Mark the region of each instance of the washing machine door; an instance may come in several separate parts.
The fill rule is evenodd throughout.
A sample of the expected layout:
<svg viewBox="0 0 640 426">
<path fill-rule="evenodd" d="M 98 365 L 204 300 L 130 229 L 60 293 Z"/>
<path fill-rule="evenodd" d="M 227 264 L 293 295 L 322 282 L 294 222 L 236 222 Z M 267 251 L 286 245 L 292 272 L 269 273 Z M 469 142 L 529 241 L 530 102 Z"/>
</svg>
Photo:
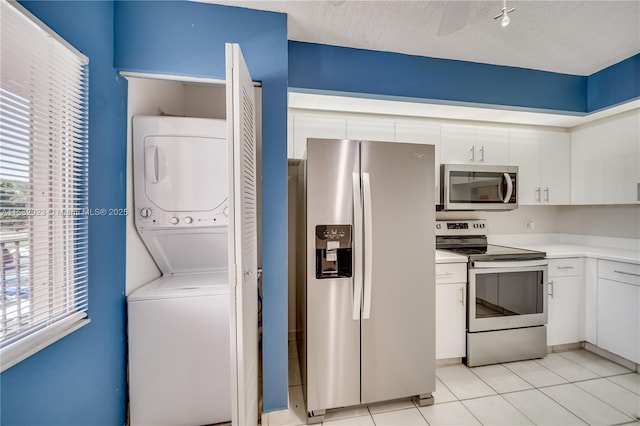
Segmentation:
<svg viewBox="0 0 640 426">
<path fill-rule="evenodd" d="M 211 211 L 222 205 L 227 197 L 227 168 L 223 167 L 227 160 L 227 140 L 211 137 L 161 135 L 163 136 L 145 136 L 144 141 L 144 189 L 147 199 L 153 204 L 164 211 L 183 212 Z"/>
</svg>

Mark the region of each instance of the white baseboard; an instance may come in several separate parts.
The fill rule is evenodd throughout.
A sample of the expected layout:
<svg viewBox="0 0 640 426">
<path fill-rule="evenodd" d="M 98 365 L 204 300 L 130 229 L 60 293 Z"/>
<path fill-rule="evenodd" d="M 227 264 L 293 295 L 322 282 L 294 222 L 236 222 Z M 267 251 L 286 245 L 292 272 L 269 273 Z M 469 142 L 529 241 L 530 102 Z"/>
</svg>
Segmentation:
<svg viewBox="0 0 640 426">
<path fill-rule="evenodd" d="M 590 343 L 585 342 L 585 349 L 596 354 L 601 356 L 611 361 L 621 365 L 631 370 L 636 372 L 640 372 L 640 365 L 632 361 L 598 347 Z"/>
<path fill-rule="evenodd" d="M 450 365 L 461 364 L 462 362 L 462 358 L 458 357 L 456 358 L 452 358 L 436 359 L 435 363 L 436 367 Z"/>
<path fill-rule="evenodd" d="M 262 413 L 261 422 L 262 426 L 284 426 L 289 424 L 289 409 L 282 409 L 284 410 L 279 410 L 266 413 Z"/>
</svg>

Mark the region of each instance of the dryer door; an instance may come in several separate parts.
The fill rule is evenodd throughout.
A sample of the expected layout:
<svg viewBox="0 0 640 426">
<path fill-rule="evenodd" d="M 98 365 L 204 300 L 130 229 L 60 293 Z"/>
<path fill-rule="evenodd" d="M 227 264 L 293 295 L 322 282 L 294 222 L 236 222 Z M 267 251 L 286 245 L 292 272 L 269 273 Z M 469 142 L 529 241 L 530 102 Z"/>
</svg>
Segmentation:
<svg viewBox="0 0 640 426">
<path fill-rule="evenodd" d="M 227 155 L 227 143 L 225 139 L 187 136 L 146 136 L 144 142 L 144 178 L 145 194 L 151 202 L 161 209 L 167 211 L 207 211 L 215 209 L 223 203 L 227 197 L 227 171 L 225 166 Z M 224 165 L 216 168 L 215 164 Z"/>
</svg>

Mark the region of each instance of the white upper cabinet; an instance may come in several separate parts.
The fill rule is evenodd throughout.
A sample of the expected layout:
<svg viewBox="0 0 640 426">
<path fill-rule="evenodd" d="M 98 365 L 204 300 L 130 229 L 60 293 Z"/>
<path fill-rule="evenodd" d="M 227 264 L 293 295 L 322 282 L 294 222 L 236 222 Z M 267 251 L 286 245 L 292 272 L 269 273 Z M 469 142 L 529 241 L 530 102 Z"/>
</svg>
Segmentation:
<svg viewBox="0 0 640 426">
<path fill-rule="evenodd" d="M 459 164 L 473 164 L 504 165 L 508 164 L 508 129 L 505 127 L 499 127 L 480 125 L 441 124 L 441 162 L 444 164 L 448 163 Z"/>
<path fill-rule="evenodd" d="M 637 109 L 575 128 L 571 135 L 571 204 L 637 204 L 639 200 L 640 172 L 640 110 Z"/>
<path fill-rule="evenodd" d="M 522 128 L 510 128 L 509 133 L 509 163 L 519 167 L 518 180 L 519 205 L 556 204 L 570 204 L 570 134 L 563 131 Z"/>
<path fill-rule="evenodd" d="M 394 123 L 392 120 L 378 119 L 372 119 L 348 118 L 346 125 L 346 138 L 360 140 L 379 141 L 394 142 Z"/>
<path fill-rule="evenodd" d="M 395 121 L 395 141 L 405 143 L 427 144 L 435 146 L 435 201 L 437 205 L 440 201 L 440 124 L 426 121 Z"/>
<path fill-rule="evenodd" d="M 300 159 L 302 158 L 306 149 L 306 142 L 308 138 L 346 139 L 346 120 L 342 118 L 336 117 L 317 115 L 313 115 L 293 114 L 293 158 Z"/>
</svg>

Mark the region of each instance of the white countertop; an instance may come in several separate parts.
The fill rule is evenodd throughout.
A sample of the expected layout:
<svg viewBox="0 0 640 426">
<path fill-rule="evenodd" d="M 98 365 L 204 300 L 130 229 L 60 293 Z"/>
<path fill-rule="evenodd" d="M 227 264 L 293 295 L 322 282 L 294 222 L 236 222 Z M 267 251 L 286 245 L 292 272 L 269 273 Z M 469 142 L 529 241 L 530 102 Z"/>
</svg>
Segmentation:
<svg viewBox="0 0 640 426">
<path fill-rule="evenodd" d="M 459 255 L 451 252 L 440 250 L 436 250 L 436 263 L 467 263 L 468 260 L 466 256 Z"/>
<path fill-rule="evenodd" d="M 589 236 L 581 236 L 566 234 L 525 234 L 507 235 L 499 235 L 489 236 L 489 243 L 527 249 L 542 251 L 546 253 L 548 258 L 588 257 L 630 263 L 640 264 L 640 241 L 631 239 L 619 239 Z"/>
</svg>

